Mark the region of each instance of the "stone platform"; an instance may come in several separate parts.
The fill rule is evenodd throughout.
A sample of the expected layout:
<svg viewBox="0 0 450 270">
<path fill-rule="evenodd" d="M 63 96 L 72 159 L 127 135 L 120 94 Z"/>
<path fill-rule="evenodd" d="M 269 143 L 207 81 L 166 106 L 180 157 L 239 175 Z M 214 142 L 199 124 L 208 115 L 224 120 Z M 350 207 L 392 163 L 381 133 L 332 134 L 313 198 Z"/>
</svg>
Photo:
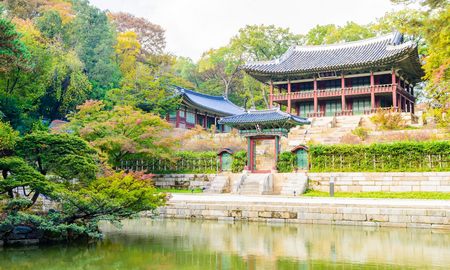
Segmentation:
<svg viewBox="0 0 450 270">
<path fill-rule="evenodd" d="M 315 198 L 272 196 L 251 196 L 216 194 L 212 195 L 200 194 L 174 194 L 166 206 L 159 209 L 160 216 L 168 218 L 201 219 L 257 221 L 270 222 L 305 223 L 365 226 L 396 227 L 406 227 L 450 230 L 450 201 L 440 200 L 379 199 L 331 198 Z"/>
</svg>

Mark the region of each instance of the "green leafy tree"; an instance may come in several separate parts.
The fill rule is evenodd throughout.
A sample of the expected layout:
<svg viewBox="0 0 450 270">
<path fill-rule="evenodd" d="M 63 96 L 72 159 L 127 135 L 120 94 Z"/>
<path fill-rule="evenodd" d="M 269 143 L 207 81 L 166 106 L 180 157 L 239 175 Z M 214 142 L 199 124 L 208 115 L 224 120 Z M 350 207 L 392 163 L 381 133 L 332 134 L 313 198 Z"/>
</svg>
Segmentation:
<svg viewBox="0 0 450 270">
<path fill-rule="evenodd" d="M 69 116 L 70 123 L 67 127 L 89 142 L 103 153 L 111 165 L 115 166 L 119 165 L 121 160 L 132 154 L 139 153 L 145 155 L 167 157 L 171 157 L 172 148 L 176 140 L 169 135 L 170 125 L 164 120 L 157 115 L 146 113 L 128 106 L 117 106 L 109 111 L 104 109 L 104 104 L 100 101 L 89 101 L 78 107 L 79 111 Z"/>
<path fill-rule="evenodd" d="M 77 13 L 76 18 L 68 24 L 70 31 L 66 34 L 67 38 L 67 43 L 72 47 L 76 48 L 77 53 L 84 64 L 89 79 L 93 86 L 93 90 L 89 98 L 103 98 L 107 90 L 118 87 L 121 78 L 121 74 L 118 66 L 114 60 L 114 46 L 116 43 L 115 32 L 108 20 L 106 13 L 92 6 L 86 1 L 75 1 L 74 9 Z"/>
<path fill-rule="evenodd" d="M 16 28 L 12 22 L 0 16 L 0 73 L 7 73 L 19 70 L 28 68 L 30 54 L 24 43 L 20 39 L 21 35 L 17 32 Z"/>
</svg>

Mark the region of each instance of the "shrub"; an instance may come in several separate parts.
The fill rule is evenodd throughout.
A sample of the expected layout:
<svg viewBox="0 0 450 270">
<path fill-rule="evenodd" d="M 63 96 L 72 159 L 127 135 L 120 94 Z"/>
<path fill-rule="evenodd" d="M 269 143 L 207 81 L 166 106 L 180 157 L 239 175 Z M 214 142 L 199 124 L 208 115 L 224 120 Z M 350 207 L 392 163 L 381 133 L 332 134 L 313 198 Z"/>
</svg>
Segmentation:
<svg viewBox="0 0 450 270">
<path fill-rule="evenodd" d="M 247 163 L 247 152 L 245 151 L 239 151 L 235 153 L 234 153 L 233 157 L 232 166 L 232 172 L 235 173 L 242 172 L 244 169 Z"/>
<path fill-rule="evenodd" d="M 368 134 L 368 130 L 366 128 L 360 127 L 355 128 L 352 132 L 352 134 L 353 134 L 357 136 L 363 141 L 367 138 Z"/>
<path fill-rule="evenodd" d="M 370 118 L 372 122 L 376 125 L 378 129 L 387 130 L 400 129 L 404 127 L 405 127 L 405 123 L 402 117 L 400 112 L 395 112 L 393 109 L 389 110 L 378 109 L 374 116 Z"/>
<path fill-rule="evenodd" d="M 282 152 L 279 156 L 277 163 L 277 166 L 278 172 L 283 173 L 291 172 L 295 170 L 296 166 L 296 156 L 294 153 L 286 151 L 287 152 Z"/>
<path fill-rule="evenodd" d="M 407 142 L 385 143 L 377 143 L 369 145 L 315 145 L 310 147 L 311 171 L 319 172 L 338 171 L 347 171 L 351 172 L 368 171 L 450 171 L 450 141 L 437 141 L 435 142 Z"/>
</svg>

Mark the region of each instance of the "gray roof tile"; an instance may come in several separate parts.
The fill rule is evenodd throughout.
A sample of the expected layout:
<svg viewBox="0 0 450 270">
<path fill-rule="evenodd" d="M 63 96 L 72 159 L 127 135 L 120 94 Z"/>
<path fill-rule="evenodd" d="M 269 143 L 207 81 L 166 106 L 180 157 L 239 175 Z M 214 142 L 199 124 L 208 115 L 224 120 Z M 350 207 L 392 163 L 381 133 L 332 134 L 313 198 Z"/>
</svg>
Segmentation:
<svg viewBox="0 0 450 270">
<path fill-rule="evenodd" d="M 218 114 L 221 116 L 227 116 L 232 115 L 241 114 L 246 110 L 236 105 L 224 97 L 222 96 L 213 96 L 200 93 L 177 86 L 176 90 L 182 95 L 186 102 L 210 112 Z"/>
<path fill-rule="evenodd" d="M 412 52 L 417 52 L 417 45 L 411 41 L 403 42 L 403 37 L 400 33 L 396 32 L 391 34 L 369 39 L 358 41 L 338 44 L 314 46 L 300 46 L 292 47 L 283 55 L 279 58 L 271 61 L 254 62 L 245 64 L 241 68 L 251 74 L 252 72 L 269 74 L 290 73 L 303 73 L 333 70 L 339 70 L 390 64 L 403 58 Z M 420 70 L 420 63 L 416 61 L 418 66 Z"/>
</svg>

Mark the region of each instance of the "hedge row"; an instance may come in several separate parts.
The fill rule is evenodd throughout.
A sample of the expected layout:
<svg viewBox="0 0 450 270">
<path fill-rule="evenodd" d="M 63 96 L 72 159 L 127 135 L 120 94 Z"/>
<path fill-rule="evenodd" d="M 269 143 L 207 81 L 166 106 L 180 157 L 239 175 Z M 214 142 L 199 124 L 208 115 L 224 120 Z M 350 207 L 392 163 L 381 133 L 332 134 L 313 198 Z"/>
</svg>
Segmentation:
<svg viewBox="0 0 450 270">
<path fill-rule="evenodd" d="M 309 151 L 310 171 L 317 172 L 334 172 L 338 171 L 347 172 L 363 172 L 412 171 L 450 171 L 450 141 L 441 141 L 439 142 L 407 142 L 385 143 L 377 143 L 370 145 L 315 145 L 311 146 Z"/>
</svg>

